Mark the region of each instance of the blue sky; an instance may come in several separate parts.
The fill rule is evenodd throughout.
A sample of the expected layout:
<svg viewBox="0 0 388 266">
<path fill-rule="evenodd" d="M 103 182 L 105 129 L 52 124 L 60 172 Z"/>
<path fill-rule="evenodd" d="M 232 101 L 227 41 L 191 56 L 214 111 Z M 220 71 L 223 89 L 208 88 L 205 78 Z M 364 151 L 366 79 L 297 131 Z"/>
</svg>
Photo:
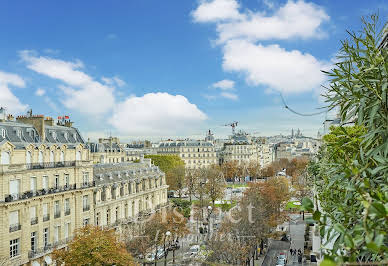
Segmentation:
<svg viewBox="0 0 388 266">
<path fill-rule="evenodd" d="M 387 2 L 382 0 L 358 1 L 345 0 L 341 1 L 323 0 L 319 1 L 231 0 L 187 1 L 178 0 L 162 1 L 1 1 L 0 6 L 0 106 L 5 106 L 10 113 L 21 114 L 32 108 L 33 112 L 52 116 L 69 115 L 86 137 L 96 138 L 111 133 L 126 139 L 189 136 L 199 138 L 209 127 L 219 136 L 230 134 L 230 128 L 221 125 L 235 120 L 240 122 L 239 128 L 262 135 L 287 134 L 292 128 L 300 128 L 306 135 L 315 136 L 326 115 L 312 117 L 300 117 L 284 109 L 279 96 L 281 91 L 290 107 L 301 112 L 312 113 L 323 104 L 319 96 L 321 91 L 320 84 L 327 82 L 319 70 L 329 68 L 342 39 L 346 38 L 345 29 L 357 30 L 361 27 L 360 17 L 379 11 L 383 22 L 387 19 Z"/>
</svg>

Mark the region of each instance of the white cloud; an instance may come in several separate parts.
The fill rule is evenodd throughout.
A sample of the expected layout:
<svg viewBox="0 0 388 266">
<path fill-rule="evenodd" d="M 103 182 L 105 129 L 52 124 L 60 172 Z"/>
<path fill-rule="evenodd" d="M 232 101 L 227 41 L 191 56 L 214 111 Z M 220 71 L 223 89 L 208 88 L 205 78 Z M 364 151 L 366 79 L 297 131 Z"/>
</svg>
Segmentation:
<svg viewBox="0 0 388 266">
<path fill-rule="evenodd" d="M 215 22 L 219 21 L 236 19 L 240 19 L 243 17 L 238 10 L 239 6 L 238 2 L 234 0 L 215 0 L 211 1 L 207 0 L 201 0 L 199 5 L 197 9 L 192 12 L 192 15 L 195 22 Z"/>
<path fill-rule="evenodd" d="M 155 135 L 159 136 L 172 134 L 176 135 L 180 132 L 187 132 L 186 130 L 207 119 L 206 114 L 201 111 L 195 104 L 190 103 L 186 97 L 179 95 L 173 95 L 166 93 L 148 93 L 141 97 L 128 97 L 125 101 L 118 104 L 114 109 L 110 123 L 122 134 L 139 135 Z"/>
<path fill-rule="evenodd" d="M 65 106 L 70 109 L 77 110 L 82 113 L 98 115 L 108 112 L 113 106 L 115 100 L 113 94 L 114 88 L 101 83 L 95 80 L 84 72 L 80 71 L 84 66 L 82 62 L 78 60 L 73 62 L 65 61 L 48 57 L 38 56 L 34 55 L 32 51 L 24 51 L 20 52 L 21 58 L 26 62 L 28 68 L 40 74 L 45 75 L 51 78 L 60 80 L 67 85 L 59 87 L 65 92 L 65 97 L 62 101 Z"/>
<path fill-rule="evenodd" d="M 212 84 L 213 89 L 214 88 L 218 88 L 222 90 L 233 90 L 234 88 L 235 82 L 231 80 L 223 79 L 225 80 L 222 80 Z"/>
<path fill-rule="evenodd" d="M 19 99 L 12 93 L 10 88 L 8 87 L 12 86 L 16 87 L 23 88 L 25 87 L 25 83 L 23 79 L 19 76 L 15 74 L 0 71 L 0 107 L 2 107 L 6 108 L 8 113 L 13 113 L 22 112 L 26 110 L 28 106 L 21 103 Z"/>
<path fill-rule="evenodd" d="M 119 86 L 117 87 L 122 87 L 126 85 L 126 82 L 119 78 L 120 77 L 115 76 L 111 78 L 106 77 L 102 77 L 101 80 L 108 85 Z"/>
<path fill-rule="evenodd" d="M 45 90 L 40 88 L 38 88 L 35 93 L 37 96 L 43 96 L 45 94 Z"/>
<path fill-rule="evenodd" d="M 275 8 L 275 4 L 270 0 L 263 0 L 263 4 L 269 9 L 273 9 Z"/>
<path fill-rule="evenodd" d="M 326 13 L 323 8 L 312 3 L 307 3 L 303 1 L 294 1 L 290 0 L 286 4 L 275 11 L 273 15 L 267 17 L 265 13 L 255 12 L 247 13 L 243 20 L 217 24 L 217 31 L 219 35 L 218 43 L 222 43 L 232 39 L 241 38 L 248 39 L 252 41 L 277 39 L 282 40 L 298 37 L 303 39 L 316 38 L 322 38 L 326 34 L 322 31 L 321 26 L 324 22 L 329 20 L 329 17 Z"/>
<path fill-rule="evenodd" d="M 272 45 L 264 46 L 260 44 L 257 45 L 245 40 L 231 40 L 226 43 L 223 50 L 224 54 L 223 61 L 223 70 L 244 73 L 247 83 L 254 85 L 266 85 L 278 91 L 289 92 L 299 92 L 308 91 L 317 87 L 325 81 L 325 76 L 320 70 L 328 67 L 323 62 L 319 61 L 314 57 L 307 53 L 303 53 L 297 50 L 288 51 L 278 45 Z"/>
<path fill-rule="evenodd" d="M 320 27 L 324 22 L 329 20 L 329 17 L 323 8 L 313 3 L 308 3 L 303 0 L 294 1 L 290 0 L 284 5 L 270 15 L 263 11 L 255 12 L 248 9 L 243 12 L 239 12 L 239 3 L 235 0 L 214 0 L 212 1 L 203 1 L 192 13 L 195 22 L 213 22 L 217 23 L 218 43 L 222 43 L 232 39 L 241 38 L 248 39 L 253 41 L 262 40 L 280 39 L 283 40 L 297 37 L 302 39 L 315 38 L 320 38 L 325 35 Z M 263 3 L 270 9 L 274 9 L 273 3 L 267 0 Z"/>
<path fill-rule="evenodd" d="M 228 92 L 221 92 L 221 94 L 220 95 L 225 98 L 233 100 L 237 100 L 238 99 L 238 95 L 234 93 Z"/>
</svg>

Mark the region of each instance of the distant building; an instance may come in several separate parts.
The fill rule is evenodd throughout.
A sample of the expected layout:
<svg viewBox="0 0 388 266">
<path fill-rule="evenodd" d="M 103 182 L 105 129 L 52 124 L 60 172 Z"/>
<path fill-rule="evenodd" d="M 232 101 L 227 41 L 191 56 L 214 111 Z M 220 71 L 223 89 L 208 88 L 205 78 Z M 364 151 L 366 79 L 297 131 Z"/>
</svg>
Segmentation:
<svg viewBox="0 0 388 266">
<path fill-rule="evenodd" d="M 180 157 L 184 161 L 186 169 L 194 169 L 205 168 L 213 164 L 218 164 L 214 143 L 208 141 L 194 140 L 178 140 L 174 141 L 170 140 L 160 142 L 159 147 L 157 151 L 158 154 L 167 154 L 176 155 Z"/>
</svg>

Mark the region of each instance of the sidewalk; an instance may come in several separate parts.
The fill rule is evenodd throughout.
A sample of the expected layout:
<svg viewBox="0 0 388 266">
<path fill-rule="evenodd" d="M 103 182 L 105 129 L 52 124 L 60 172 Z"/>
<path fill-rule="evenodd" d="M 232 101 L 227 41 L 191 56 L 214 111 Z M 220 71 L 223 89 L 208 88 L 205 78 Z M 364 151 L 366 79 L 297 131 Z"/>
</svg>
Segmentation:
<svg viewBox="0 0 388 266">
<path fill-rule="evenodd" d="M 299 214 L 291 214 L 290 230 L 291 244 L 290 249 L 294 249 L 298 250 L 300 249 L 303 255 L 304 249 L 304 237 L 305 227 L 306 225 Z M 288 252 L 289 256 L 288 265 L 303 265 L 303 263 L 298 263 L 298 256 L 296 255 L 291 255 L 289 250 Z"/>
</svg>

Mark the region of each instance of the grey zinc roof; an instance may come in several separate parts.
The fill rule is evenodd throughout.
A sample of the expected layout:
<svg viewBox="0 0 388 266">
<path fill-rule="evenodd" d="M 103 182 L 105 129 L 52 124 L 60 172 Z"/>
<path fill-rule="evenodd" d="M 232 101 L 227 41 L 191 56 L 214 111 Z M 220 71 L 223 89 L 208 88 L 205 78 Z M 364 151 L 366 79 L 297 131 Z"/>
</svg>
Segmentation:
<svg viewBox="0 0 388 266">
<path fill-rule="evenodd" d="M 150 166 L 146 163 L 142 163 L 124 162 L 125 163 L 107 164 L 98 164 L 93 167 L 94 180 L 97 186 L 101 185 L 100 186 L 111 183 L 128 182 L 128 181 L 139 182 L 141 179 L 151 177 L 158 177 L 163 174 L 157 166 Z"/>
<path fill-rule="evenodd" d="M 161 142 L 159 145 L 159 147 L 178 147 L 182 146 L 191 147 L 197 147 L 208 146 L 206 147 L 215 146 L 210 142 L 206 141 L 194 140 L 188 140 L 186 141 L 171 141 Z"/>
<path fill-rule="evenodd" d="M 41 139 L 34 127 L 31 125 L 18 122 L 10 121 L 6 121 L 4 122 L 0 122 L 0 132 L 2 128 L 5 130 L 6 134 L 5 138 L 3 138 L 0 133 L 0 142 L 4 141 L 8 141 L 15 145 L 16 149 L 22 149 L 31 143 L 39 144 L 42 143 Z M 45 133 L 46 137 L 44 143 L 49 145 L 56 144 L 66 144 L 70 147 L 74 147 L 79 144 L 85 144 L 85 142 L 77 129 L 72 127 L 58 126 L 49 126 L 45 125 Z M 53 138 L 52 133 L 54 131 L 57 136 L 56 140 Z M 66 131 L 69 137 L 68 139 L 64 138 L 64 134 Z M 20 134 L 17 134 L 19 130 Z"/>
</svg>

